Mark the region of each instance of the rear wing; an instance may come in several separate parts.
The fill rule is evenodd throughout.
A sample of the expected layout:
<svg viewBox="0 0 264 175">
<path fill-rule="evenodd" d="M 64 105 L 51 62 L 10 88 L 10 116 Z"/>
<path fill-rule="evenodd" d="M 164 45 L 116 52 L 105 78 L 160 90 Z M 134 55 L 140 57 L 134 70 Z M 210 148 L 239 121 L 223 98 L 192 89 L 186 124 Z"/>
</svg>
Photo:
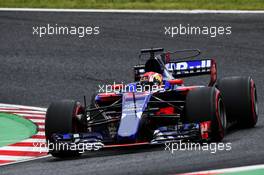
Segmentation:
<svg viewBox="0 0 264 175">
<path fill-rule="evenodd" d="M 143 59 L 143 55 L 149 55 L 148 59 L 145 64 L 139 64 L 134 67 L 134 75 L 135 81 L 139 81 L 143 74 L 150 71 L 156 72 L 164 75 L 165 76 L 169 74 L 170 79 L 173 78 L 181 78 L 195 76 L 204 75 L 208 74 L 211 78 L 209 86 L 213 86 L 216 81 L 217 77 L 217 70 L 216 63 L 214 59 L 197 59 L 195 58 L 201 54 L 200 50 L 196 49 L 191 49 L 179 50 L 172 52 L 168 52 L 170 51 L 164 52 L 164 48 L 152 48 L 148 49 L 142 49 L 139 56 L 139 60 Z M 176 56 L 174 55 L 180 54 L 184 56 Z M 172 59 L 172 55 L 177 59 Z"/>
<path fill-rule="evenodd" d="M 177 61 L 169 62 L 165 64 L 166 69 L 171 73 L 174 78 L 180 78 L 194 76 L 204 75 L 208 74 L 212 77 L 211 78 L 209 85 L 213 85 L 216 81 L 217 77 L 217 70 L 216 63 L 214 59 L 198 59 L 200 60 L 195 60 Z"/>
</svg>

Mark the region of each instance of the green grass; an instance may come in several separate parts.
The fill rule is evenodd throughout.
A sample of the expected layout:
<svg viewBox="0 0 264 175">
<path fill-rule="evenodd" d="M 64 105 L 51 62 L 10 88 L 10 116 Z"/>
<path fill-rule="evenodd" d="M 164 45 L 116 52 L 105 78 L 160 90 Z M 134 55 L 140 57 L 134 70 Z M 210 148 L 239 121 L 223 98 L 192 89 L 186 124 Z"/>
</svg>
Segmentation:
<svg viewBox="0 0 264 175">
<path fill-rule="evenodd" d="M 264 169 L 254 169 L 256 170 L 241 171 L 229 173 L 224 173 L 220 175 L 263 175 L 264 173 Z"/>
<path fill-rule="evenodd" d="M 37 129 L 36 125 L 34 124 L 30 121 L 21 117 L 11 114 L 4 113 L 0 113 L 0 147 L 14 143 L 16 143 L 29 137 L 36 133 Z"/>
<path fill-rule="evenodd" d="M 78 8 L 83 9 L 87 8 L 92 9 L 209 9 L 242 10 L 264 10 L 264 0 L 0 0 L 0 7 L 16 7 L 39 8 Z"/>
</svg>

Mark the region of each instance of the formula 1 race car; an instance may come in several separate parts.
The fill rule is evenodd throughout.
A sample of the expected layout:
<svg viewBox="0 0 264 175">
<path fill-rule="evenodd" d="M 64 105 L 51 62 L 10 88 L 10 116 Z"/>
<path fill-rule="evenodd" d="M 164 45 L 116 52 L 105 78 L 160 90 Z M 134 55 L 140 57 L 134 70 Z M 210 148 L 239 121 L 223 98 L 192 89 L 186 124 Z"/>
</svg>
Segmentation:
<svg viewBox="0 0 264 175">
<path fill-rule="evenodd" d="M 217 69 L 215 59 L 196 59 L 201 51 L 195 49 L 191 50 L 184 50 L 173 52 L 164 52 L 164 48 L 141 49 L 140 60 L 147 56 L 146 64 L 141 64 L 134 66 L 134 74 L 135 82 L 128 84 L 117 84 L 109 85 L 106 92 L 101 92 L 92 96 L 90 105 L 86 105 L 86 100 L 84 97 L 84 104 L 73 100 L 64 100 L 57 102 L 53 102 L 49 107 L 47 111 L 45 123 L 45 133 L 50 152 L 55 157 L 74 156 L 79 155 L 81 151 L 96 150 L 103 148 L 138 145 L 145 144 L 160 144 L 183 141 L 190 142 L 218 142 L 222 140 L 228 127 L 235 126 L 242 128 L 254 127 L 258 120 L 257 97 L 256 87 L 252 78 L 248 77 L 229 77 L 217 79 Z M 191 76 L 206 75 L 210 75 L 210 81 L 208 86 L 185 86 L 182 80 Z M 183 58 L 172 58 L 174 55 L 182 52 L 189 53 L 194 53 Z"/>
</svg>

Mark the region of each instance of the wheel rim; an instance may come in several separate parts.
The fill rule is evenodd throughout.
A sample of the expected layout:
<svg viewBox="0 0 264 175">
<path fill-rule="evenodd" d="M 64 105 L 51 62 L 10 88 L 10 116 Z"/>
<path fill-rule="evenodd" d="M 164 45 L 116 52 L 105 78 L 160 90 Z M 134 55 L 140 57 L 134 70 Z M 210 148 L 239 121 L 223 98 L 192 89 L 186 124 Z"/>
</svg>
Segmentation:
<svg viewBox="0 0 264 175">
<path fill-rule="evenodd" d="M 83 127 L 79 122 L 77 118 L 77 115 L 81 114 L 83 110 L 84 110 L 82 105 L 78 102 L 76 105 L 75 112 L 74 110 L 73 117 L 73 132 L 81 132 L 85 129 Z"/>
<path fill-rule="evenodd" d="M 257 94 L 256 89 L 254 85 L 253 89 L 253 93 L 254 91 L 253 96 L 253 104 L 255 115 L 256 118 L 258 114 L 258 103 L 257 96 L 256 92 Z"/>
<path fill-rule="evenodd" d="M 225 108 L 223 102 L 221 98 L 219 98 L 218 103 L 218 112 L 222 127 L 223 127 L 223 130 L 227 129 L 226 128 L 226 113 Z"/>
<path fill-rule="evenodd" d="M 250 85 L 250 91 L 251 99 L 250 101 L 251 105 L 252 119 L 252 123 L 253 127 L 257 122 L 258 118 L 258 103 L 257 94 L 256 87 L 253 80 L 251 78 Z"/>
</svg>

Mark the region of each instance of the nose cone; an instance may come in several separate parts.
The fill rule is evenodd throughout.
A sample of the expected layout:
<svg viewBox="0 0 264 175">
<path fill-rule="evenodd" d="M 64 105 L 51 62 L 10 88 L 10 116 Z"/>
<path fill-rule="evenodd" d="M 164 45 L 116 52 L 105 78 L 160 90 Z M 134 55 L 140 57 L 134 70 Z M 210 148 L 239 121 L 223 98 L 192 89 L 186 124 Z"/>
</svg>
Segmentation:
<svg viewBox="0 0 264 175">
<path fill-rule="evenodd" d="M 122 114 L 120 123 L 117 135 L 117 138 L 119 142 L 134 142 L 136 141 L 139 129 L 140 122 L 142 117 L 142 114 L 149 100 L 150 96 L 149 94 L 145 93 L 125 93 L 123 94 L 122 109 Z"/>
</svg>

